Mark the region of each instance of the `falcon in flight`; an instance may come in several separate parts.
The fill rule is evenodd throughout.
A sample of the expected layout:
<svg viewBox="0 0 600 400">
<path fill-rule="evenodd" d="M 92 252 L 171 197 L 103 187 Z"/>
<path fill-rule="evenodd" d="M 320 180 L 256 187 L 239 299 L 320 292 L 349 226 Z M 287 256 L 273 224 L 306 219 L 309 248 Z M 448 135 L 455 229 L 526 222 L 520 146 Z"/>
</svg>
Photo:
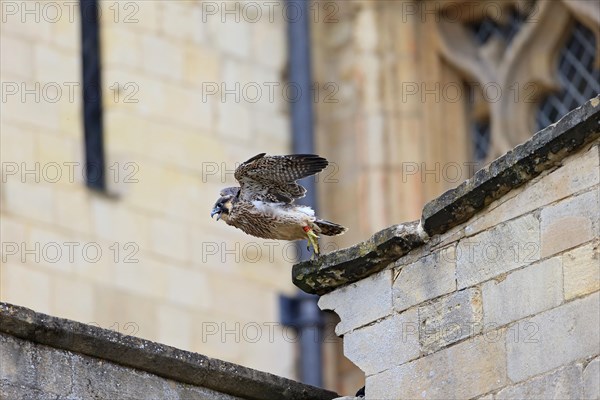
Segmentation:
<svg viewBox="0 0 600 400">
<path fill-rule="evenodd" d="M 321 172 L 328 164 L 327 160 L 316 155 L 300 154 L 281 156 L 267 156 L 263 152 L 241 164 L 235 171 L 234 175 L 241 187 L 230 187 L 223 189 L 211 212 L 211 218 L 215 215 L 220 219 L 252 236 L 268 239 L 291 240 L 307 240 L 309 251 L 312 244 L 314 255 L 319 256 L 318 234 L 333 236 L 343 234 L 348 229 L 342 226 L 316 217 L 311 207 L 294 204 L 294 200 L 305 196 L 306 189 L 295 181 Z"/>
</svg>

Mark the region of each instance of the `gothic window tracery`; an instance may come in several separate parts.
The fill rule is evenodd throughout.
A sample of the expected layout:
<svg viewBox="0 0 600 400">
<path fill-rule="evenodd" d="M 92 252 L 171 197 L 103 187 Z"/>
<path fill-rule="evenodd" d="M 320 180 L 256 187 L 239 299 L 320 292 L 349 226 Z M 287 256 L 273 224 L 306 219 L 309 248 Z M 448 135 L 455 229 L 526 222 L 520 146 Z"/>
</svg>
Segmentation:
<svg viewBox="0 0 600 400">
<path fill-rule="evenodd" d="M 515 36 L 527 19 L 529 14 L 527 11 L 517 7 L 510 7 L 506 13 L 506 21 L 497 21 L 488 16 L 480 20 L 469 23 L 467 25 L 479 45 L 483 45 L 492 37 L 498 37 L 508 44 L 510 44 Z"/>
<path fill-rule="evenodd" d="M 536 124 L 538 130 L 558 121 L 563 116 L 573 109 L 583 104 L 588 100 L 600 93 L 600 69 L 595 63 L 595 55 L 598 51 L 596 40 L 591 30 L 581 23 L 576 21 L 571 29 L 571 34 L 565 46 L 561 49 L 558 64 L 558 78 L 561 88 L 559 92 L 548 95 L 541 102 L 536 117 Z"/>
<path fill-rule="evenodd" d="M 490 13 L 490 2 L 482 1 L 465 1 L 463 5 L 473 11 L 463 20 L 444 18 L 444 11 L 437 25 L 441 55 L 463 76 L 468 92 L 476 94 L 467 96 L 466 120 L 472 145 L 472 158 L 482 164 L 492 160 L 527 139 L 536 132 L 561 118 L 565 114 L 600 93 L 600 51 L 597 46 L 600 41 L 600 12 L 591 2 L 584 0 L 564 0 L 546 1 L 508 0 L 502 4 L 502 12 Z M 493 87 L 491 92 L 482 89 Z"/>
</svg>

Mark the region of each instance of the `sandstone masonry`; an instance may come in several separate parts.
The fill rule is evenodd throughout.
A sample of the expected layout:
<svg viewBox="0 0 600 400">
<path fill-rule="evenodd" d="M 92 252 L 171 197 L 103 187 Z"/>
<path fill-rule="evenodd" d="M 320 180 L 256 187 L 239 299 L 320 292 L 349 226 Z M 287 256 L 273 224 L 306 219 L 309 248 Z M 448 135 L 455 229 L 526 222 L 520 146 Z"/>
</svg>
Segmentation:
<svg viewBox="0 0 600 400">
<path fill-rule="evenodd" d="M 412 242 L 413 247 L 388 262 L 385 250 L 360 244 L 315 261 L 294 266 L 294 278 L 302 289 L 323 295 L 318 303 L 322 309 L 334 310 L 342 319 L 335 332 L 344 337 L 344 354 L 366 374 L 366 398 L 373 399 L 425 398 L 476 398 L 489 400 L 531 398 L 599 398 L 600 304 L 600 102 L 598 97 L 537 134 L 530 140 L 497 160 L 469 180 L 426 205 L 419 225 L 405 224 L 396 229 L 422 238 Z M 374 272 L 352 275 L 346 265 L 366 265 Z"/>
</svg>

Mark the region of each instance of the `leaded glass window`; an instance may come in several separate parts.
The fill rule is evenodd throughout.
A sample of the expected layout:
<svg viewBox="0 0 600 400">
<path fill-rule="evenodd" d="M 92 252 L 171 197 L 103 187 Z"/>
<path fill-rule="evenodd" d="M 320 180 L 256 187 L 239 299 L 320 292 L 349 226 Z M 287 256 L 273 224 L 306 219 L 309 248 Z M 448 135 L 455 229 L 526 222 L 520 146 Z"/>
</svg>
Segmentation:
<svg viewBox="0 0 600 400">
<path fill-rule="evenodd" d="M 595 57 L 597 44 L 593 32 L 581 23 L 575 22 L 566 44 L 560 51 L 558 66 L 558 80 L 561 88 L 560 92 L 549 95 L 542 101 L 536 116 L 536 125 L 538 130 L 556 122 L 567 113 L 600 93 L 600 70 L 595 64 Z"/>
</svg>

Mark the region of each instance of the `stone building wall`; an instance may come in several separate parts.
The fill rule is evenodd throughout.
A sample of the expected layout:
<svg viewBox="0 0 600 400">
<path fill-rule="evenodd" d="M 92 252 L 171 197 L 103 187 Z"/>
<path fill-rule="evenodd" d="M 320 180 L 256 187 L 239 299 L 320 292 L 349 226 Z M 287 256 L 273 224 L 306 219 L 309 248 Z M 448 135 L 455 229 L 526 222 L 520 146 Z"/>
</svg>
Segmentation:
<svg viewBox="0 0 600 400">
<path fill-rule="evenodd" d="M 320 210 L 328 217 L 352 227 L 344 236 L 324 239 L 327 251 L 349 246 L 392 224 L 419 218 L 422 205 L 468 178 L 479 168 L 530 137 L 536 132 L 597 93 L 600 14 L 592 2 L 585 0 L 525 1 L 515 0 L 397 0 L 391 1 L 354 0 L 312 3 L 328 5 L 312 25 L 314 78 L 322 95 L 315 107 L 316 144 L 319 152 L 339 165 L 333 176 L 322 176 L 319 187 Z M 360 380 L 360 371 L 353 371 L 341 358 L 339 368 L 349 388 Z M 566 106 L 554 116 L 549 111 L 559 104 Z M 570 39 L 579 25 L 583 28 L 575 40 Z M 590 69 L 575 77 L 585 63 Z M 561 61 L 568 52 L 568 61 Z"/>
<path fill-rule="evenodd" d="M 318 187 L 319 205 L 322 215 L 352 228 L 342 236 L 322 239 L 326 251 L 336 250 L 368 238 L 371 234 L 397 221 L 410 220 L 418 217 L 422 204 L 470 176 L 476 168 L 470 156 L 470 146 L 464 106 L 461 101 L 449 101 L 433 89 L 460 83 L 462 78 L 439 57 L 434 18 L 423 18 L 417 10 L 424 2 L 359 0 L 355 1 L 313 2 L 322 5 L 320 18 L 311 25 L 314 79 L 320 90 L 320 100 L 315 107 L 315 136 L 318 153 L 335 162 L 338 167 L 327 174 L 321 174 Z M 350 392 L 362 386 L 362 374 L 342 357 L 338 357 L 340 344 L 327 341 L 325 348 L 333 367 L 329 372 L 342 378 L 340 390 Z M 407 95 L 408 86 L 420 89 Z M 424 100 L 423 88 L 431 90 Z"/>
<path fill-rule="evenodd" d="M 4 399 L 36 399 L 73 400 L 102 399 L 237 400 L 328 400 L 337 397 L 335 393 L 260 371 L 105 329 L 35 312 L 26 308 L 0 302 L 0 397 Z"/>
<path fill-rule="evenodd" d="M 342 237 L 332 239 L 339 248 L 350 245 L 397 221 L 417 218 L 424 203 L 472 175 L 475 169 L 471 154 L 464 103 L 440 95 L 440 88 L 461 83 L 462 77 L 446 65 L 439 53 L 434 16 L 425 18 L 419 8 L 426 2 L 357 0 L 334 3 L 330 10 L 331 19 L 318 19 L 312 26 L 315 82 L 322 86 L 334 84 L 335 92 L 331 99 L 320 101 L 315 108 L 317 150 L 340 166 L 333 178 L 324 182 L 320 191 L 321 209 L 335 220 L 344 220 L 352 229 Z M 418 91 L 409 93 L 408 87 L 417 87 Z M 425 97 L 424 88 L 430 91 Z"/>
<path fill-rule="evenodd" d="M 592 148 L 569 157 L 560 168 L 493 203 L 477 217 L 447 233 L 433 249 L 408 255 L 396 261 L 393 267 L 369 278 L 355 289 L 348 289 L 344 295 L 356 298 L 362 286 L 373 285 L 377 291 L 375 297 L 391 298 L 392 310 L 377 308 L 378 302 L 355 323 L 349 321 L 337 332 L 344 335 L 345 355 L 367 374 L 367 398 L 470 398 L 494 392 L 494 398 L 594 398 L 597 394 L 600 359 L 599 314 L 600 230 L 598 141 Z M 320 305 L 326 309 L 339 307 L 340 294 L 331 294 L 321 300 Z M 373 325 L 363 326 L 365 321 L 376 321 Z"/>
<path fill-rule="evenodd" d="M 278 324 L 277 294 L 295 292 L 289 281 L 289 267 L 295 252 L 285 253 L 282 242 L 264 244 L 209 218 L 209 213 L 220 188 L 233 183 L 232 169 L 240 162 L 260 152 L 289 153 L 288 103 L 278 86 L 272 99 L 267 95 L 269 82 L 282 82 L 286 59 L 286 25 L 281 12 L 262 11 L 262 17 L 251 24 L 253 10 L 240 11 L 240 3 L 210 2 L 217 9 L 205 9 L 201 1 L 101 1 L 101 45 L 105 151 L 109 192 L 101 195 L 86 188 L 82 175 L 83 139 L 81 88 L 80 22 L 78 2 L 2 1 L 1 74 L 2 85 L 1 140 L 2 180 L 0 186 L 2 258 L 0 299 L 39 311 L 154 340 L 286 376 L 294 376 L 295 345 Z M 241 89 L 250 82 L 264 91 L 256 103 L 254 91 Z M 223 18 L 226 3 L 230 13 Z"/>
<path fill-rule="evenodd" d="M 344 354 L 365 373 L 367 399 L 440 398 L 514 399 L 521 398 L 598 398 L 600 394 L 600 135 L 598 129 L 600 98 L 596 98 L 475 174 L 473 178 L 425 206 L 421 221 L 390 228 L 351 248 L 326 256 L 323 260 L 295 265 L 294 281 L 305 290 L 322 294 L 319 305 L 322 309 L 335 311 L 341 318 L 335 332 L 343 338 Z"/>
<path fill-rule="evenodd" d="M 295 253 L 281 243 L 259 242 L 207 219 L 207 211 L 220 187 L 231 183 L 234 164 L 262 151 L 278 154 L 289 152 L 288 95 L 283 92 L 286 75 L 286 23 L 280 2 L 144 1 L 103 1 L 101 32 L 105 139 L 110 195 L 100 195 L 85 188 L 79 166 L 70 179 L 71 165 L 83 163 L 79 10 L 72 2 L 1 1 L 1 75 L 3 94 L 0 127 L 2 170 L 0 205 L 2 243 L 17 246 L 17 254 L 2 249 L 0 299 L 46 312 L 167 343 L 288 376 L 294 375 L 294 341 L 278 326 L 277 293 L 294 291 L 288 281 L 288 267 Z M 418 8 L 440 11 L 445 3 L 452 6 L 461 2 L 367 1 L 314 1 L 311 8 L 316 136 L 316 151 L 336 163 L 317 178 L 321 214 L 352 228 L 348 233 L 323 244 L 326 252 L 347 246 L 394 222 L 418 217 L 422 204 L 473 173 L 468 123 L 464 103 L 431 92 L 431 88 L 453 86 L 467 78 L 449 65 L 436 34 L 438 15 Z M 346 392 L 361 385 L 361 374 L 349 373 L 347 365 L 326 369 L 326 384 L 333 388 L 342 375 Z M 104 255 L 93 263 L 83 258 L 81 248 L 90 244 L 99 245 Z M 327 365 L 339 362 L 339 343 L 324 344 Z M 55 243 L 63 252 L 60 262 L 53 262 Z M 258 20 L 251 4 L 265 5 Z M 67 243 L 78 244 L 72 263 Z M 418 85 L 418 93 L 406 95 L 407 85 Z M 279 82 L 272 101 L 268 95 L 273 82 Z M 255 86 L 263 92 L 255 103 Z M 130 255 L 140 262 L 124 263 Z M 253 343 L 258 323 L 260 339 Z M 54 181 L 57 168 L 63 179 Z"/>
</svg>

